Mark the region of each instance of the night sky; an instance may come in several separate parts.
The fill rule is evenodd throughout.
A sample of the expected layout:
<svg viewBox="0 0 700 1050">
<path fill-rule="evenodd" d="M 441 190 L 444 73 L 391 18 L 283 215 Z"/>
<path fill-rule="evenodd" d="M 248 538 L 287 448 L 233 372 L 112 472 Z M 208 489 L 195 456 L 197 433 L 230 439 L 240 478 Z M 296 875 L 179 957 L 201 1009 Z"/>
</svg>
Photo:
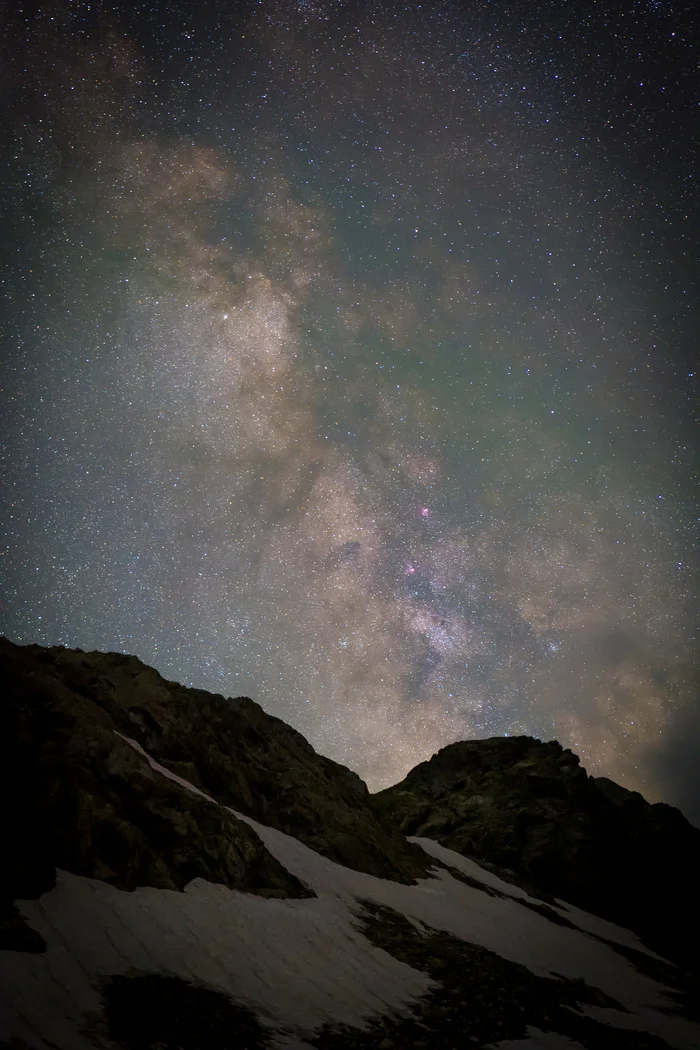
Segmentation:
<svg viewBox="0 0 700 1050">
<path fill-rule="evenodd" d="M 589 770 L 678 805 L 700 822 L 697 614 L 697 391 L 700 126 L 700 21 L 688 5 L 663 0 L 352 4 L 339 0 L 161 3 L 51 0 L 0 7 L 2 166 L 2 597 L 0 630 L 15 641 L 135 653 L 167 677 L 228 695 L 248 694 L 378 789 L 456 738 L 528 733 L 573 747 Z"/>
</svg>

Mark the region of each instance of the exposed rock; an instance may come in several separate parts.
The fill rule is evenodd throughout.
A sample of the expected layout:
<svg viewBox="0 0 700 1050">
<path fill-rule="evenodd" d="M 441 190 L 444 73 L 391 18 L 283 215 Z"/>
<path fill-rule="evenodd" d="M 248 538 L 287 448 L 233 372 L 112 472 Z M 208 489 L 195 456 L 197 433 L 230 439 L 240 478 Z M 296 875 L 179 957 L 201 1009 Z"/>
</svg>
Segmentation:
<svg viewBox="0 0 700 1050">
<path fill-rule="evenodd" d="M 383 828 L 368 804 L 367 788 L 356 774 L 317 754 L 302 736 L 247 698 L 228 699 L 168 682 L 133 656 L 33 646 L 21 647 L 2 639 L 0 643 L 0 673 L 5 695 L 0 716 L 4 771 L 18 801 L 10 814 L 11 863 L 1 876 L 5 900 L 37 896 L 52 886 L 55 866 L 131 888 L 140 885 L 180 888 L 197 876 L 267 895 L 305 895 L 306 891 L 272 859 L 250 828 L 226 810 L 225 805 L 293 835 L 333 860 L 378 875 L 409 882 L 429 869 L 423 854 L 390 825 Z M 149 755 L 223 804 L 217 806 L 152 772 L 146 760 L 118 734 L 137 741 Z"/>
<path fill-rule="evenodd" d="M 36 898 L 54 885 L 56 868 L 99 879 L 128 890 L 144 885 L 179 890 L 197 876 L 267 896 L 310 896 L 310 892 L 270 855 L 254 831 L 230 812 L 154 772 L 143 757 L 117 733 L 115 720 L 100 704 L 52 673 L 53 663 L 45 651 L 21 649 L 2 642 L 3 703 L 0 708 L 1 763 L 13 804 L 7 809 L 4 836 L 4 862 L 0 872 L 0 903 Z M 5 937 L 14 937 L 16 950 L 33 950 L 18 936 L 16 922 L 4 928 Z"/>
<path fill-rule="evenodd" d="M 404 780 L 372 797 L 378 815 L 394 819 L 405 834 L 427 837 L 476 860 L 513 873 L 518 881 L 544 895 L 554 895 L 636 931 L 661 952 L 690 961 L 689 925 L 700 921 L 695 889 L 700 859 L 700 831 L 691 826 L 678 810 L 664 804 L 649 805 L 637 792 L 630 792 L 604 778 L 589 778 L 576 756 L 555 741 L 544 743 L 526 736 L 461 742 L 450 745 L 412 770 Z"/>
<path fill-rule="evenodd" d="M 647 951 L 633 934 L 571 907 L 535 900 L 473 861 L 434 842 L 410 846 L 391 820 L 396 816 L 437 839 L 454 835 L 464 852 L 479 850 L 518 871 L 521 884 L 537 881 L 545 898 L 562 884 L 583 891 L 576 874 L 617 885 L 596 836 L 600 826 L 630 835 L 650 813 L 666 812 L 609 783 L 590 780 L 570 753 L 526 739 L 458 745 L 413 771 L 400 790 L 371 799 L 355 774 L 317 755 L 302 737 L 246 699 L 230 700 L 174 685 L 131 657 L 1 645 L 4 690 L 0 713 L 4 806 L 3 863 L 0 867 L 0 1050 L 222 1050 L 229 1046 L 261 1050 L 266 1046 L 448 1050 L 546 1032 L 549 1047 L 577 1045 L 593 1050 L 698 1050 L 695 978 Z M 240 820 L 226 806 L 260 819 Z"/>
<path fill-rule="evenodd" d="M 503 1040 L 524 1039 L 532 1029 L 548 1031 L 576 1041 L 573 1045 L 598 1050 L 662 1050 L 669 1047 L 663 1039 L 645 1032 L 622 1030 L 583 1014 L 581 1006 L 612 1008 L 624 1014 L 626 1010 L 599 989 L 582 981 L 536 977 L 524 966 L 511 962 L 482 947 L 465 942 L 445 932 L 426 927 L 419 930 L 395 910 L 364 901 L 363 934 L 376 945 L 403 962 L 430 975 L 435 987 L 416 1004 L 410 1016 L 377 1018 L 362 1032 L 347 1026 L 326 1026 L 313 1041 L 318 1050 L 385 1050 L 427 1047 L 431 1050 L 456 1050 L 456 1046 L 492 1047 Z"/>
</svg>

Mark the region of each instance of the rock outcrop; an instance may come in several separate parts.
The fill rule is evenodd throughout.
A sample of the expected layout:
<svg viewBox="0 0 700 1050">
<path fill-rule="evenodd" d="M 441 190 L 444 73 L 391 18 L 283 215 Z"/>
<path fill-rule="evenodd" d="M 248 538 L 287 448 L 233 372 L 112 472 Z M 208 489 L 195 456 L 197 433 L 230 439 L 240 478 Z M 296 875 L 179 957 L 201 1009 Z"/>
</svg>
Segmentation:
<svg viewBox="0 0 700 1050">
<path fill-rule="evenodd" d="M 131 891 L 140 885 L 180 890 L 196 877 L 266 896 L 305 897 L 311 893 L 270 855 L 254 831 L 227 809 L 175 783 L 152 769 L 146 757 L 128 741 L 137 735 L 111 713 L 78 684 L 78 674 L 63 676 L 48 651 L 19 649 L 2 642 L 1 764 L 4 782 L 3 862 L 0 868 L 0 948 L 18 944 L 19 928 L 11 903 L 16 899 L 35 899 L 54 886 L 57 867 Z"/>
<path fill-rule="evenodd" d="M 554 741 L 546 743 L 523 736 L 459 742 L 448 746 L 412 770 L 403 781 L 373 796 L 373 804 L 380 818 L 394 820 L 406 835 L 428 837 L 458 852 L 509 874 L 534 892 L 563 899 L 617 923 L 632 928 L 658 950 L 688 962 L 695 951 L 687 930 L 700 927 L 700 912 L 696 890 L 700 860 L 700 833 L 673 807 L 660 803 L 652 805 L 606 778 L 588 777 L 577 756 Z"/>
<path fill-rule="evenodd" d="M 399 1050 L 522 1045 L 531 1037 L 552 1050 L 699 1050 L 698 989 L 692 975 L 649 951 L 634 933 L 561 901 L 535 899 L 532 891 L 590 898 L 601 915 L 622 912 L 624 850 L 650 866 L 640 878 L 649 895 L 667 893 L 670 875 L 649 857 L 654 848 L 687 867 L 676 880 L 683 893 L 693 873 L 692 839 L 680 814 L 645 802 L 609 781 L 588 779 L 574 755 L 527 738 L 470 742 L 445 749 L 392 790 L 372 797 L 354 773 L 318 755 L 300 735 L 244 697 L 232 700 L 169 683 L 134 657 L 0 643 L 0 768 L 3 774 L 0 893 L 0 1050 L 273 1050 Z M 684 933 L 693 915 L 665 910 L 672 934 Z M 398 826 L 433 838 L 408 843 Z M 509 882 L 493 871 L 509 868 Z"/>
<path fill-rule="evenodd" d="M 355 869 L 408 882 L 427 872 L 425 857 L 390 825 L 383 827 L 369 806 L 367 788 L 355 773 L 317 754 L 301 735 L 247 698 L 228 699 L 165 681 L 159 673 L 132 656 L 33 646 L 22 647 L 0 639 L 0 673 L 4 698 L 0 711 L 3 770 L 13 801 L 4 843 L 11 859 L 1 876 L 4 900 L 36 896 L 51 885 L 56 866 L 131 890 L 139 885 L 180 888 L 197 876 L 266 895 L 304 896 L 306 892 L 266 851 L 253 831 L 226 807 L 295 836 L 325 856 Z M 158 775 L 129 741 L 139 745 L 155 760 L 217 800 L 218 805 Z"/>
</svg>

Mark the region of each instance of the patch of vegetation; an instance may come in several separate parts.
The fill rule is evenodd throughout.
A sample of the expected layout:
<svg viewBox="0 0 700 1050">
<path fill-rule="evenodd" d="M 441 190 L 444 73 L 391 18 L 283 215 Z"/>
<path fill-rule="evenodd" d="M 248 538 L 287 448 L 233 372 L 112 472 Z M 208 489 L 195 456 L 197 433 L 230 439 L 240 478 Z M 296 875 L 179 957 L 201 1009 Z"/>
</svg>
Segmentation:
<svg viewBox="0 0 700 1050">
<path fill-rule="evenodd" d="M 431 976 L 438 984 L 402 1016 L 389 1015 L 371 1020 L 365 1028 L 326 1025 L 310 1042 L 321 1050 L 453 1050 L 457 1047 L 480 1047 L 507 1039 L 525 1038 L 530 1026 L 568 1036 L 590 1050 L 660 1050 L 669 1046 L 665 1041 L 649 1033 L 619 1029 L 579 1013 L 580 1005 L 625 1009 L 600 990 L 580 980 L 538 977 L 522 965 L 504 959 L 494 952 L 431 927 L 420 933 L 403 915 L 373 902 L 363 902 L 362 932 L 375 945 L 406 964 Z"/>
<path fill-rule="evenodd" d="M 116 975 L 109 979 L 102 993 L 105 1001 L 105 1014 L 111 1035 L 130 1050 L 233 1050 L 263 1050 L 269 1045 L 270 1035 L 250 1009 L 233 1003 L 226 995 L 212 989 L 196 986 L 177 977 L 157 974 L 131 976 Z"/>
</svg>

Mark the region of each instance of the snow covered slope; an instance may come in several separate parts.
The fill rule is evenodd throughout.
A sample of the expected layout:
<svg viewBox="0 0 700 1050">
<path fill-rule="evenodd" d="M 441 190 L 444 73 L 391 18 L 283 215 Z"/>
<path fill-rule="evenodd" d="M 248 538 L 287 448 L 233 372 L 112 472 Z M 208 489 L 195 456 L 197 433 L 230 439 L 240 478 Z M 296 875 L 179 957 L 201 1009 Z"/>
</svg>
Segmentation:
<svg viewBox="0 0 700 1050">
<path fill-rule="evenodd" d="M 268 898 L 197 877 L 180 890 L 142 886 L 128 892 L 101 880 L 59 871 L 55 886 L 34 900 L 18 900 L 18 911 L 33 934 L 20 950 L 0 951 L 0 1046 L 5 1050 L 82 1050 L 123 1047 L 133 1050 L 241 1050 L 265 1047 L 377 1048 L 381 1049 L 486 1047 L 556 1050 L 567 1048 L 700 1048 L 700 1026 L 684 1015 L 683 974 L 645 948 L 632 933 L 560 902 L 548 906 L 434 841 L 418 840 L 433 870 L 412 885 L 344 867 L 291 836 L 239 814 L 275 859 L 310 895 Z M 187 796 L 197 795 L 205 806 L 222 808 L 210 795 L 152 759 L 137 742 L 122 735 L 140 762 Z"/>
</svg>

